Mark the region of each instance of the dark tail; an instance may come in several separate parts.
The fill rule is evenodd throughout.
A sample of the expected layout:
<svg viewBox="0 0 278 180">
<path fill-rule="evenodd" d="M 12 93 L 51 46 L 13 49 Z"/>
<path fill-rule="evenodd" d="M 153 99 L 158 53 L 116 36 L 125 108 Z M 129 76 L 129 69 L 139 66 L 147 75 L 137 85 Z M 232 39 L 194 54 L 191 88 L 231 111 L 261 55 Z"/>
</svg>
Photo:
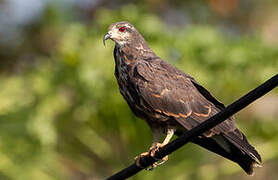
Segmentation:
<svg viewBox="0 0 278 180">
<path fill-rule="evenodd" d="M 242 133 L 237 129 L 235 131 L 224 134 L 215 135 L 215 136 L 209 138 L 205 137 L 200 138 L 198 137 L 192 140 L 192 142 L 201 146 L 226 158 L 239 164 L 240 167 L 249 175 L 253 175 L 253 168 L 258 166 L 259 168 L 261 165 L 261 158 L 260 156 L 253 146 L 250 145 L 246 138 L 244 134 Z"/>
</svg>

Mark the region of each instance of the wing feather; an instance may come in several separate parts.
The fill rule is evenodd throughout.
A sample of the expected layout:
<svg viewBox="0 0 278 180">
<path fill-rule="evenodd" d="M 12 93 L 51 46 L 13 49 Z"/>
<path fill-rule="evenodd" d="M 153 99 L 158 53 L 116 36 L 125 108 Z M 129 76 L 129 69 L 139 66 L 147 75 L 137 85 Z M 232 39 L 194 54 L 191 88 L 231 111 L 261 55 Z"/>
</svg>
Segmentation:
<svg viewBox="0 0 278 180">
<path fill-rule="evenodd" d="M 138 89 L 144 100 L 153 110 L 166 116 L 171 116 L 179 123 L 188 130 L 196 126 L 210 117 L 214 115 L 222 109 L 225 108 L 223 104 L 215 99 L 208 91 L 197 83 L 193 78 L 167 63 L 161 60 L 157 59 L 153 61 L 141 61 L 136 66 L 136 72 L 142 77 L 138 82 Z M 204 135 L 208 136 L 221 133 L 227 133 L 235 130 L 235 126 L 233 117 L 230 118 L 212 129 L 212 130 Z"/>
</svg>

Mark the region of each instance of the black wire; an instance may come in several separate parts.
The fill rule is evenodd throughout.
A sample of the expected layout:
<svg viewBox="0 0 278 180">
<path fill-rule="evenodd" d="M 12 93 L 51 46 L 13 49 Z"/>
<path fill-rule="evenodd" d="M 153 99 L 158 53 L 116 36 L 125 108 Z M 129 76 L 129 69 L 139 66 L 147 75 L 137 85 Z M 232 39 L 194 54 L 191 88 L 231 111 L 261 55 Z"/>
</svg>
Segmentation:
<svg viewBox="0 0 278 180">
<path fill-rule="evenodd" d="M 155 158 L 153 158 L 150 156 L 146 156 L 140 159 L 140 165 L 143 167 L 138 167 L 135 163 L 113 175 L 106 180 L 119 180 L 128 178 L 134 175 L 143 169 L 147 167 L 157 161 L 155 159 L 160 159 L 169 154 L 173 152 L 187 143 L 193 138 L 200 135 L 222 122 L 231 116 L 244 108 L 254 101 L 267 93 L 273 89 L 278 85 L 278 74 L 277 74 L 271 78 L 261 85 L 228 106 L 223 110 L 197 126 L 186 132 L 173 141 L 166 145 L 157 152 L 155 154 Z"/>
</svg>

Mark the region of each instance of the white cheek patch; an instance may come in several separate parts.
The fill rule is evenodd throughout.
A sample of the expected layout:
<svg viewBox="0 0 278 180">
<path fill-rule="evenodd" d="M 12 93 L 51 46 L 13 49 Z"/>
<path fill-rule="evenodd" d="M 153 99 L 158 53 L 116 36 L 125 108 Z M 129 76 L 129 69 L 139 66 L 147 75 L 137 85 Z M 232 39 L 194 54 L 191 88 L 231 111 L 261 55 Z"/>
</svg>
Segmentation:
<svg viewBox="0 0 278 180">
<path fill-rule="evenodd" d="M 115 27 L 111 30 L 111 36 L 112 34 L 111 38 L 115 40 L 113 41 L 116 41 L 119 45 L 123 45 L 127 42 L 126 41 L 129 37 L 129 33 L 123 32 L 124 33 L 120 32 L 119 33 L 119 29 Z M 127 26 L 125 27 L 129 27 L 131 26 Z"/>
<path fill-rule="evenodd" d="M 111 30 L 112 34 L 113 37 L 117 37 L 118 35 L 118 29 L 116 28 L 114 28 Z"/>
</svg>

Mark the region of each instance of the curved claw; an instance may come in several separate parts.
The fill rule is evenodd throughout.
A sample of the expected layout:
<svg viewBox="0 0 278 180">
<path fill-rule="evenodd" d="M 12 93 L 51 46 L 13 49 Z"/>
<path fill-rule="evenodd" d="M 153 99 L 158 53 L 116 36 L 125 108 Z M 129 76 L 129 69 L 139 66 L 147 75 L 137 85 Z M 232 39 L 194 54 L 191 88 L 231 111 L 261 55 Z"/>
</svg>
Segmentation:
<svg viewBox="0 0 278 180">
<path fill-rule="evenodd" d="M 168 156 L 166 156 L 162 158 L 161 161 L 162 162 L 156 162 L 151 165 L 152 166 L 148 168 L 145 170 L 150 170 L 150 171 L 159 166 L 164 164 L 168 159 Z M 160 161 L 159 159 L 158 161 Z"/>
<path fill-rule="evenodd" d="M 149 152 L 144 152 L 134 158 L 135 162 L 136 165 L 141 168 L 145 168 L 142 166 L 141 167 L 140 160 L 141 158 L 145 156 L 148 156 L 149 154 Z"/>
<path fill-rule="evenodd" d="M 153 144 L 150 148 L 149 150 L 150 156 L 154 157 L 156 152 L 160 150 L 159 149 L 163 147 L 164 145 L 160 143 L 155 143 L 157 144 Z"/>
<path fill-rule="evenodd" d="M 150 155 L 152 157 L 157 161 L 161 161 L 160 162 L 156 162 L 152 164 L 149 168 L 146 168 L 146 170 L 153 170 L 154 168 L 163 164 L 168 160 L 168 156 L 163 157 L 162 159 L 158 159 L 154 157 L 156 152 L 160 150 L 159 149 L 163 147 L 164 145 L 160 143 L 155 143 L 157 144 L 152 145 L 149 150 L 148 152 L 144 152 L 134 158 L 135 159 L 135 163 L 138 167 L 145 168 L 141 166 L 140 161 L 140 160 L 142 157 Z"/>
</svg>

